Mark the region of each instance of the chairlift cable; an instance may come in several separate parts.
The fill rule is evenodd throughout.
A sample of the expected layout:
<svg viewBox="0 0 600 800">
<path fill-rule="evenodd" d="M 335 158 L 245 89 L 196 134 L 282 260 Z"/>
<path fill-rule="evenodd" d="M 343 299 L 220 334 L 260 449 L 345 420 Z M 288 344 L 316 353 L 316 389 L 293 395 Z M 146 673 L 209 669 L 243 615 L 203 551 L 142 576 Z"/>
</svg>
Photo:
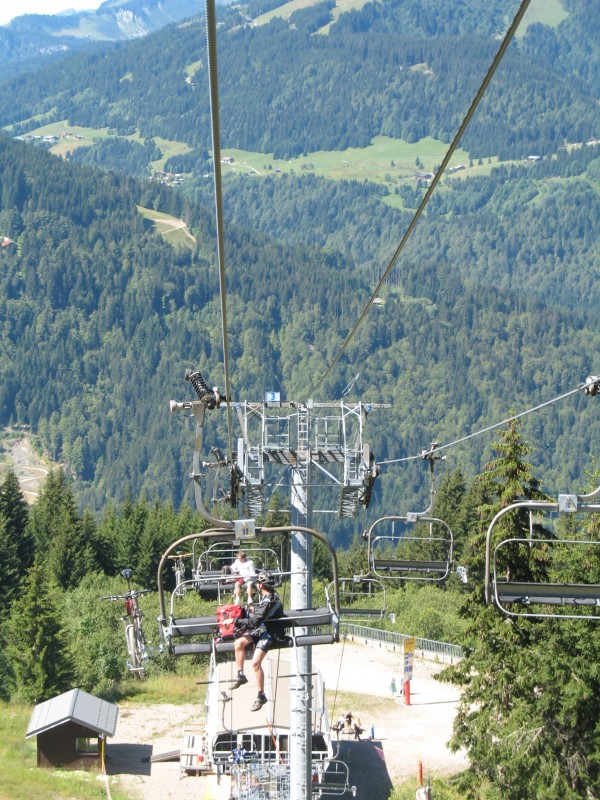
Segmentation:
<svg viewBox="0 0 600 800">
<path fill-rule="evenodd" d="M 339 662 L 339 667 L 334 696 L 332 708 L 332 719 L 334 717 L 338 693 L 341 674 L 342 667 L 344 659 L 345 644 L 347 639 L 347 634 L 343 639 L 342 647 L 342 651 Z"/>
<path fill-rule="evenodd" d="M 541 404 L 509 417 L 499 422 L 443 445 L 439 445 L 436 449 L 436 451 L 444 450 L 462 443 L 477 436 L 487 433 L 512 421 L 516 420 L 575 394 L 583 388 L 583 385 L 578 387 Z M 397 459 L 392 459 L 378 462 L 378 466 L 400 463 L 424 458 L 422 452 L 421 454 Z"/>
<path fill-rule="evenodd" d="M 216 35 L 216 19 L 215 0 L 206 0 L 206 19 L 207 53 L 209 72 L 210 106 L 213 155 L 215 206 L 217 237 L 217 256 L 219 268 L 220 299 L 221 309 L 223 354 L 225 379 L 225 399 L 227 412 L 228 444 L 229 452 L 233 463 L 233 439 L 231 415 L 231 402 L 227 314 L 224 245 L 223 214 L 221 164 L 218 81 Z"/>
<path fill-rule="evenodd" d="M 361 314 L 330 365 L 314 385 L 310 397 L 314 394 L 315 389 L 320 386 L 339 360 L 362 324 L 404 247 L 430 198 L 438 184 L 466 129 L 491 81 L 493 76 L 514 36 L 531 0 L 522 0 L 519 9 L 506 33 L 498 51 L 495 56 L 456 134 L 409 225 L 389 263 Z"/>
</svg>

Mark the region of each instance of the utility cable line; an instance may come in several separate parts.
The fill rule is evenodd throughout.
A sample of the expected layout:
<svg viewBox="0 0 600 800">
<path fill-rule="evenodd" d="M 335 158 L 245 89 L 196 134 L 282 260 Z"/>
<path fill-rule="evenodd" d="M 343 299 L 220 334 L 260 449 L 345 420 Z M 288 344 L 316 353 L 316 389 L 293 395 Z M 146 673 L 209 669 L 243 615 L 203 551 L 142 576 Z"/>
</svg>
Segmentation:
<svg viewBox="0 0 600 800">
<path fill-rule="evenodd" d="M 347 337 L 330 365 L 313 387 L 312 394 L 323 382 L 337 363 L 362 324 L 403 249 L 430 198 L 438 184 L 468 125 L 491 81 L 493 76 L 514 36 L 531 0 L 522 0 L 519 9 L 506 33 L 501 45 L 460 126 L 439 168 L 431 182 L 402 239 L 359 318 Z"/>
<path fill-rule="evenodd" d="M 443 445 L 436 445 L 435 452 L 450 448 L 462 443 L 470 439 L 491 431 L 509 423 L 573 395 L 585 388 L 585 383 L 574 389 L 545 402 L 503 420 Z M 378 462 L 379 466 L 405 462 L 424 458 L 429 453 L 425 452 L 417 455 Z"/>
</svg>

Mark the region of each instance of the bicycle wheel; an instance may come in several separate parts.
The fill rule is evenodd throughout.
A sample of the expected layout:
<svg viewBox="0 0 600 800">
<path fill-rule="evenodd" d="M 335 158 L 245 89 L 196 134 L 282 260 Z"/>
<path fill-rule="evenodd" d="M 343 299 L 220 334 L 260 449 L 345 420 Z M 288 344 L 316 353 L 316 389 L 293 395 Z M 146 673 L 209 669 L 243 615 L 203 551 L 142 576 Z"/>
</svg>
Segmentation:
<svg viewBox="0 0 600 800">
<path fill-rule="evenodd" d="M 138 679 L 143 679 L 143 670 L 141 660 L 141 656 L 139 651 L 135 628 L 133 624 L 127 626 L 126 631 L 128 652 L 129 654 L 129 666 L 131 670 Z"/>
</svg>

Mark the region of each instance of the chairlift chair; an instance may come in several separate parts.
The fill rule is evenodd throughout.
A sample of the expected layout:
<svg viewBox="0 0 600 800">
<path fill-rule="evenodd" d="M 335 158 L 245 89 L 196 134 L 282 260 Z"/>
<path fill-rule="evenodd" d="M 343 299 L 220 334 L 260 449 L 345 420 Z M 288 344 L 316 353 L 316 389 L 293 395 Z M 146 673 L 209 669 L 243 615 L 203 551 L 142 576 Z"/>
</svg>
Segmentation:
<svg viewBox="0 0 600 800">
<path fill-rule="evenodd" d="M 256 543 L 245 545 L 241 548 L 230 541 L 219 541 L 212 544 L 200 554 L 194 570 L 195 588 L 203 598 L 211 599 L 216 597 L 219 602 L 231 594 L 235 580 L 235 576 L 223 573 L 223 569 L 232 565 L 239 550 L 243 549 L 249 559 L 253 561 L 257 573 L 263 568 L 269 571 L 273 578 L 276 586 L 281 585 L 283 577 L 280 558 L 273 548 Z"/>
<path fill-rule="evenodd" d="M 386 612 L 386 591 L 383 582 L 377 578 L 358 575 L 351 578 L 340 578 L 338 582 L 340 602 L 340 619 L 382 619 Z M 328 595 L 333 591 L 333 583 L 329 583 L 327 590 Z M 372 604 L 366 605 L 365 601 L 372 601 Z"/>
<path fill-rule="evenodd" d="M 395 579 L 422 581 L 442 581 L 447 578 L 452 568 L 453 560 L 453 534 L 448 524 L 439 518 L 416 514 L 402 516 L 389 516 L 381 517 L 372 524 L 367 534 L 369 566 L 372 574 L 382 579 L 397 578 Z M 386 521 L 397 521 L 409 524 L 421 522 L 430 524 L 430 536 L 405 536 L 391 535 L 373 536 L 374 528 Z M 378 556 L 378 551 L 394 546 L 396 553 L 393 557 Z M 443 536 L 432 536 L 434 526 L 441 526 Z M 409 550 L 419 550 L 423 557 L 413 557 Z M 405 558 L 400 557 L 401 550 L 408 551 Z"/>
<path fill-rule="evenodd" d="M 217 626 L 216 617 L 177 617 L 173 596 L 167 612 L 166 593 L 164 583 L 163 570 L 170 553 L 183 544 L 195 538 L 222 538 L 228 535 L 235 536 L 231 531 L 220 529 L 211 529 L 200 534 L 191 534 L 176 541 L 166 550 L 161 559 L 158 570 L 158 583 L 160 614 L 158 619 L 161 637 L 168 652 L 173 655 L 214 654 L 234 652 L 234 641 L 216 641 Z M 332 602 L 328 601 L 325 607 L 285 611 L 282 619 L 288 631 L 288 640 L 283 646 L 309 646 L 339 642 L 339 596 L 336 554 L 325 536 L 311 529 L 300 526 L 289 527 L 257 529 L 257 536 L 269 536 L 279 533 L 289 533 L 300 530 L 318 538 L 326 545 L 332 558 L 332 566 L 335 583 Z"/>
<path fill-rule="evenodd" d="M 509 577 L 499 578 L 499 563 L 506 548 L 522 547 L 528 550 L 534 544 L 548 547 L 548 552 L 556 554 L 565 548 L 571 549 L 578 547 L 589 550 L 600 546 L 600 542 L 588 540 L 535 538 L 532 533 L 529 538 L 509 537 L 496 544 L 492 555 L 492 538 L 495 527 L 506 513 L 519 509 L 528 509 L 531 521 L 534 511 L 568 513 L 600 513 L 600 504 L 587 502 L 600 496 L 600 488 L 588 495 L 560 495 L 557 502 L 522 501 L 512 504 L 498 512 L 488 527 L 486 542 L 485 596 L 488 603 L 494 602 L 501 611 L 508 616 L 538 617 L 572 619 L 600 620 L 600 583 L 567 583 L 513 580 Z"/>
</svg>

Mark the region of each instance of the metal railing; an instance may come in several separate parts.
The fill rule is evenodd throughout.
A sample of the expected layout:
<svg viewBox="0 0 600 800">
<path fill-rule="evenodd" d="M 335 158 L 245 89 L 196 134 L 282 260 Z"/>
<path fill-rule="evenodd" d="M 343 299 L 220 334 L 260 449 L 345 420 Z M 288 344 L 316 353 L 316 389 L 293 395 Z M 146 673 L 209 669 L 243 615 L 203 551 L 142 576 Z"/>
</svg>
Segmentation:
<svg viewBox="0 0 600 800">
<path fill-rule="evenodd" d="M 350 640 L 363 640 L 368 644 L 376 643 L 390 645 L 393 649 L 397 648 L 402 649 L 404 641 L 411 637 L 407 635 L 349 623 L 342 623 L 340 627 L 340 635 Z M 463 651 L 460 646 L 442 642 L 415 637 L 415 650 L 437 657 L 458 660 L 463 659 Z"/>
</svg>

